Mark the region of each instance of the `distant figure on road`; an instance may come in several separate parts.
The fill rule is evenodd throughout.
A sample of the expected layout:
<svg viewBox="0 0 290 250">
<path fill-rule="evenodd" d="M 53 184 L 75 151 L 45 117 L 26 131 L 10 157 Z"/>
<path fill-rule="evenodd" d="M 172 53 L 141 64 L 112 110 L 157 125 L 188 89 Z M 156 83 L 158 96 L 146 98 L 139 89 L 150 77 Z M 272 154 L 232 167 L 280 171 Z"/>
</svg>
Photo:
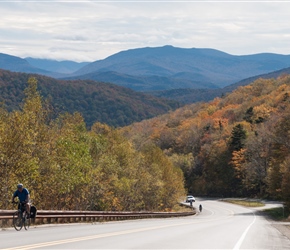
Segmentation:
<svg viewBox="0 0 290 250">
<path fill-rule="evenodd" d="M 192 204 L 192 200 L 190 200 L 190 204 L 191 208 L 193 205 Z"/>
<path fill-rule="evenodd" d="M 199 211 L 202 212 L 202 205 L 200 203 L 199 207 Z"/>
</svg>

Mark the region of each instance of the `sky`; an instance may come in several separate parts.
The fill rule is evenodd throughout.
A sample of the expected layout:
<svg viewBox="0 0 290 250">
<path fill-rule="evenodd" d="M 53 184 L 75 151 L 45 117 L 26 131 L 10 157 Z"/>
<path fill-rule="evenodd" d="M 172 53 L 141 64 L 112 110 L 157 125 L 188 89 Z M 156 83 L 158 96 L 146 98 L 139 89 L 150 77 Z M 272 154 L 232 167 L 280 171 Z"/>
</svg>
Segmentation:
<svg viewBox="0 0 290 250">
<path fill-rule="evenodd" d="M 64 0 L 60 1 L 48 0 L 0 0 L 0 53 L 17 56 L 22 58 L 29 57 L 59 60 L 71 60 L 79 62 L 85 61 L 90 62 L 103 59 L 109 56 L 124 50 L 147 47 L 157 47 L 167 45 L 183 48 L 213 48 L 234 55 L 246 55 L 266 52 L 290 55 L 290 1 L 236 1 L 200 1 L 178 0 L 173 1 L 157 0 L 111 0 Z"/>
</svg>

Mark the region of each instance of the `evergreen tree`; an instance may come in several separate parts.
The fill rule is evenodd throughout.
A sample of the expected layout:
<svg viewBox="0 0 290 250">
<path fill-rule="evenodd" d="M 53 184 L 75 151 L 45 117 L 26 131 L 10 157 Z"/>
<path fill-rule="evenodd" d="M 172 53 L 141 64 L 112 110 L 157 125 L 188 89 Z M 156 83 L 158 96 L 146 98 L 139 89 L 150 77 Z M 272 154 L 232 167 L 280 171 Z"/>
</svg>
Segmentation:
<svg viewBox="0 0 290 250">
<path fill-rule="evenodd" d="M 230 149 L 233 151 L 237 151 L 241 150 L 244 146 L 244 144 L 246 137 L 246 131 L 244 129 L 242 124 L 238 124 L 233 128 L 230 139 Z"/>
</svg>

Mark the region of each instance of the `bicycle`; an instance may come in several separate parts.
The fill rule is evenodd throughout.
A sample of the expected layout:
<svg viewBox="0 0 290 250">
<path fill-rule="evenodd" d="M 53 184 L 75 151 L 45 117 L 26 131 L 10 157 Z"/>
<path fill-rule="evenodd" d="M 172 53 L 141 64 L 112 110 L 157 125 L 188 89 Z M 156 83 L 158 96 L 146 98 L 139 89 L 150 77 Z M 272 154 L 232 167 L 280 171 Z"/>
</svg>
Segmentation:
<svg viewBox="0 0 290 250">
<path fill-rule="evenodd" d="M 21 230 L 24 225 L 25 230 L 28 230 L 30 226 L 30 216 L 26 216 L 28 215 L 26 210 L 25 203 L 17 202 L 13 202 L 14 204 L 18 204 L 18 209 L 13 215 L 13 225 L 16 230 L 19 231 Z"/>
</svg>

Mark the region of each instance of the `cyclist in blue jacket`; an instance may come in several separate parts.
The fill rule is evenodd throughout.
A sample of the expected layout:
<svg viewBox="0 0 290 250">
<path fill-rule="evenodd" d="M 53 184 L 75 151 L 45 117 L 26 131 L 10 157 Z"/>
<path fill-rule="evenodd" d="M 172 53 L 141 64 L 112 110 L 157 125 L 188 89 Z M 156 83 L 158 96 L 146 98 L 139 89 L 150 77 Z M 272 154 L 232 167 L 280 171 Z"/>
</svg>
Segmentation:
<svg viewBox="0 0 290 250">
<path fill-rule="evenodd" d="M 17 189 L 14 193 L 12 199 L 12 204 L 14 201 L 15 197 L 19 197 L 18 198 L 20 202 L 25 204 L 26 211 L 29 218 L 30 212 L 30 197 L 28 189 L 27 189 L 22 186 L 24 185 L 20 183 L 17 185 Z"/>
</svg>

